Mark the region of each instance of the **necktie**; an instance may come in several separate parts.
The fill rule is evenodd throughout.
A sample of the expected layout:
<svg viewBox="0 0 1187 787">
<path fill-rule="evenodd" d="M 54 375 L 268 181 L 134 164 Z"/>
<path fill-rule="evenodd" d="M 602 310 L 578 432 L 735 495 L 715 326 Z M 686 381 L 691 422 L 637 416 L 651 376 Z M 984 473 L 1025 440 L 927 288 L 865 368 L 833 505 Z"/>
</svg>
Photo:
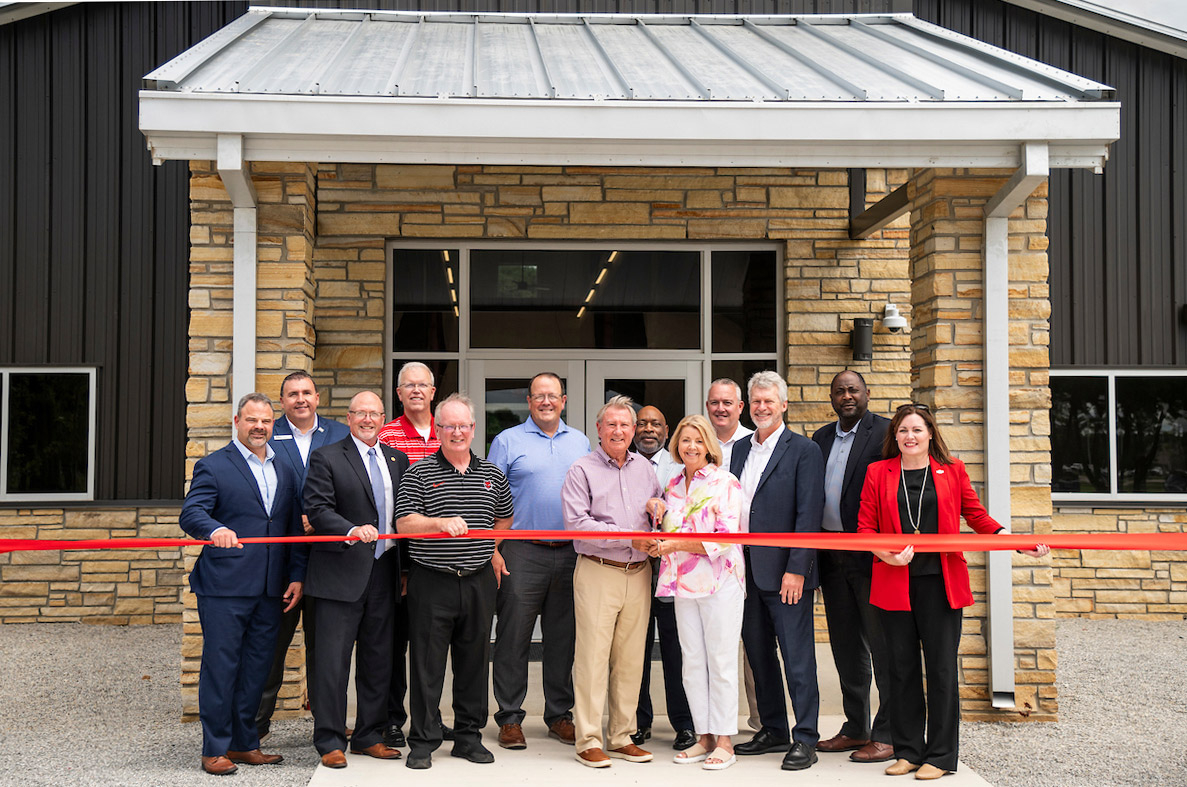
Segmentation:
<svg viewBox="0 0 1187 787">
<path fill-rule="evenodd" d="M 378 518 L 376 525 L 381 535 L 388 533 L 387 520 L 385 508 L 385 492 L 375 446 L 371 447 L 368 452 L 369 475 Z M 381 539 L 375 543 L 375 557 L 378 558 L 382 556 L 387 546 L 387 540 Z"/>
</svg>

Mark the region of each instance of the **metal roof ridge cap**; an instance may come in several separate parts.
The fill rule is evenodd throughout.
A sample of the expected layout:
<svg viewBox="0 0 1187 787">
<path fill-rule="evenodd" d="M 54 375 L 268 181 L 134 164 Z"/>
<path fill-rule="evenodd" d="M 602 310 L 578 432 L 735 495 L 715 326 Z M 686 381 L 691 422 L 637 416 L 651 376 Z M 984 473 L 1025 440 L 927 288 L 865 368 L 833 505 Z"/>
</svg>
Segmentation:
<svg viewBox="0 0 1187 787">
<path fill-rule="evenodd" d="M 154 69 L 142 78 L 142 81 L 153 81 L 166 84 L 166 89 L 180 89 L 180 82 L 197 71 L 230 46 L 271 17 L 271 13 L 265 10 L 253 13 L 250 9 L 247 14 L 237 18 L 193 46 L 188 48 L 170 60 Z M 185 66 L 191 55 L 197 61 L 169 79 L 161 79 L 162 72 L 167 73 L 171 66 Z M 226 36 L 207 47 L 203 46 L 225 32 Z"/>
</svg>

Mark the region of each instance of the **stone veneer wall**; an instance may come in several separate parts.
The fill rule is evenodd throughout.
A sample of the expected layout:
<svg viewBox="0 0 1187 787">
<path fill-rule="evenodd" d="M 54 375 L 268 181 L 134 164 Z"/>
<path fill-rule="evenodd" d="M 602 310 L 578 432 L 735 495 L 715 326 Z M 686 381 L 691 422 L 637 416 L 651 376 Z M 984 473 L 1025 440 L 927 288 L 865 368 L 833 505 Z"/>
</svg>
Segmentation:
<svg viewBox="0 0 1187 787">
<path fill-rule="evenodd" d="M 913 312 L 911 343 L 916 400 L 932 405 L 949 447 L 967 465 L 973 485 L 983 492 L 984 470 L 983 319 L 983 206 L 1007 180 L 1010 171 L 934 169 L 915 172 L 909 191 L 912 207 L 911 273 Z M 1009 219 L 1009 320 L 1011 491 L 1012 532 L 1045 534 L 1051 531 L 1049 388 L 1049 298 L 1046 225 L 1048 188 L 1044 182 Z M 1016 701 L 1021 714 L 1032 719 L 1054 719 L 1057 715 L 1054 587 L 1050 563 L 1013 555 Z M 1003 713 L 992 710 L 987 686 L 984 553 L 968 553 L 975 604 L 965 611 L 964 632 L 960 648 L 962 714 L 965 719 L 1000 719 Z"/>
<path fill-rule="evenodd" d="M 1055 607 L 1058 617 L 1123 618 L 1150 620 L 1183 620 L 1187 610 L 1187 559 L 1182 552 L 1148 551 L 1053 550 Z M 1052 519 L 1053 531 L 1061 533 L 1126 533 L 1181 532 L 1187 530 L 1187 509 L 1171 507 L 1130 508 L 1079 506 L 1059 504 Z"/>
<path fill-rule="evenodd" d="M 0 552 L 0 624 L 40 622 L 77 622 L 97 624 L 179 623 L 182 617 L 181 587 L 184 568 L 180 548 L 165 549 Z M 0 538 L 55 540 L 73 540 L 142 537 L 147 538 L 174 538 L 179 536 L 177 507 L 108 508 L 94 509 L 23 507 L 0 509 Z"/>
</svg>

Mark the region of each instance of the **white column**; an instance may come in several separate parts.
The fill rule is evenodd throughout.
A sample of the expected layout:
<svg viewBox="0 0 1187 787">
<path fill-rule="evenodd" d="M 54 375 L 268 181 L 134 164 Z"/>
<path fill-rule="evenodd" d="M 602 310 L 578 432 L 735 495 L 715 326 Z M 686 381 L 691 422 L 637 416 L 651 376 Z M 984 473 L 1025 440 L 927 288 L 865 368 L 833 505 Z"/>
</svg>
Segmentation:
<svg viewBox="0 0 1187 787">
<path fill-rule="evenodd" d="M 231 407 L 233 415 L 240 397 L 255 390 L 256 373 L 257 231 L 257 197 L 243 154 L 243 137 L 239 135 L 219 135 L 217 168 L 233 205 L 233 270 L 232 387 Z"/>
</svg>

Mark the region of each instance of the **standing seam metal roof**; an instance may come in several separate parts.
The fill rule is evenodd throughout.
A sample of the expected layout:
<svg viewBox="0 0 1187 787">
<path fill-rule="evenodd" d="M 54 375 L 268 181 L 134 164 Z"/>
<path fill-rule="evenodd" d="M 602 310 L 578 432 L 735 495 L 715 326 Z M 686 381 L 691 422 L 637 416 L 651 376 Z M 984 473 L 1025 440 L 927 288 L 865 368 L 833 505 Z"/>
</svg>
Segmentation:
<svg viewBox="0 0 1187 787">
<path fill-rule="evenodd" d="M 510 15 L 252 8 L 247 14 L 144 78 L 147 89 L 187 93 L 314 95 L 389 97 L 636 101 L 825 102 L 923 102 L 1089 101 L 1112 98 L 1111 88 L 922 21 L 908 14 L 777 16 L 597 15 Z"/>
</svg>

